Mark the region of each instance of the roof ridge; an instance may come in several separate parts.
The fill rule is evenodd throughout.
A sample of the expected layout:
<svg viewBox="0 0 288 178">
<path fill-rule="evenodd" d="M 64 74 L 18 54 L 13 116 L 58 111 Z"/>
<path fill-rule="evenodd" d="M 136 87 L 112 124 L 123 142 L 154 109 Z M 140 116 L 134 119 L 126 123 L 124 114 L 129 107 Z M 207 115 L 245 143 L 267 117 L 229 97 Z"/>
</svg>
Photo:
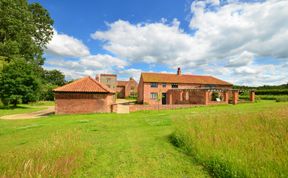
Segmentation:
<svg viewBox="0 0 288 178">
<path fill-rule="evenodd" d="M 90 77 L 88 76 L 85 77 L 77 79 L 76 80 L 62 86 L 56 87 L 58 88 L 53 89 L 53 91 L 59 89 L 63 88 L 64 86 L 67 87 L 68 87 L 75 84 L 76 83 L 78 83 L 86 78 Z"/>
<path fill-rule="evenodd" d="M 153 74 L 168 75 L 179 75 L 175 73 L 163 73 L 159 72 L 161 73 L 153 72 L 142 72 L 141 75 L 144 74 Z M 209 77 L 213 77 L 210 75 L 200 75 L 196 74 L 198 75 L 192 74 L 182 74 L 178 76 L 180 76 L 186 75 L 187 76 L 199 76 L 202 77 L 200 76 Z"/>
<path fill-rule="evenodd" d="M 107 87 L 106 89 L 106 86 L 105 86 L 101 83 L 96 80 L 90 76 L 88 76 L 89 78 L 90 79 L 95 83 L 100 86 L 100 87 L 108 92 L 115 92 L 111 90 Z"/>
</svg>

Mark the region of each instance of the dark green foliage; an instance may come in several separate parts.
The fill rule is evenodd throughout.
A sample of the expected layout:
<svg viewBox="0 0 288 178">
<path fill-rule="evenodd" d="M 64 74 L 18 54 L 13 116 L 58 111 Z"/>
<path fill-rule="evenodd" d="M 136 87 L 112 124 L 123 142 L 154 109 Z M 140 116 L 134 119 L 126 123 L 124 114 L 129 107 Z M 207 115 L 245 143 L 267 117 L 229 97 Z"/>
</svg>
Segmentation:
<svg viewBox="0 0 288 178">
<path fill-rule="evenodd" d="M 258 95 L 288 95 L 288 89 L 268 89 L 264 90 L 256 90 L 255 94 Z"/>
<path fill-rule="evenodd" d="M 12 104 L 15 106 L 22 101 L 23 103 L 27 103 L 31 101 L 36 101 L 39 99 L 41 88 L 41 79 L 39 73 L 39 66 L 33 62 L 29 63 L 23 59 L 14 59 L 9 65 L 5 64 L 2 72 L 0 76 L 0 96 L 4 105 Z"/>
<path fill-rule="evenodd" d="M 287 97 L 283 97 L 279 98 L 281 97 L 277 98 L 276 97 L 276 102 L 288 102 L 288 95 Z"/>
<path fill-rule="evenodd" d="M 45 70 L 44 73 L 44 80 L 48 83 L 52 85 L 61 86 L 65 84 L 65 78 L 64 74 L 63 74 L 58 70 Z"/>
<path fill-rule="evenodd" d="M 10 62 L 13 58 L 17 58 L 21 57 L 28 61 L 34 61 L 39 64 L 42 65 L 45 59 L 42 57 L 43 49 L 48 42 L 52 38 L 53 32 L 52 26 L 54 21 L 50 17 L 48 11 L 42 7 L 37 3 L 28 4 L 27 0 L 0 0 L 0 54 L 6 61 Z"/>
<path fill-rule="evenodd" d="M 56 87 L 61 86 L 65 84 L 65 76 L 60 71 L 56 70 L 43 70 L 42 73 L 43 73 L 42 76 L 43 83 L 42 88 L 41 95 L 40 99 L 43 100 L 52 101 L 54 100 L 54 96 L 53 89 L 58 88 Z"/>
<path fill-rule="evenodd" d="M 43 84 L 42 87 L 41 95 L 40 99 L 43 100 L 48 101 L 52 101 L 54 100 L 54 96 L 53 89 L 57 88 L 59 86 L 55 85 L 54 85 L 50 83 L 45 83 L 47 84 Z"/>
<path fill-rule="evenodd" d="M 51 72 L 42 70 L 44 69 L 40 66 L 44 64 L 43 51 L 45 46 L 53 36 L 53 21 L 50 17 L 49 12 L 38 3 L 33 3 L 29 4 L 27 0 L 0 0 L 0 66 L 1 84 L 0 88 L 1 92 L 0 97 L 5 105 L 12 104 L 16 105 L 16 104 L 21 102 L 26 103 L 38 100 L 43 96 L 42 92 L 46 93 L 44 98 L 53 98 L 51 95 L 52 89 L 55 85 L 59 85 L 63 83 L 63 76 L 60 72 L 56 71 Z M 55 81 L 51 82 L 54 76 Z"/>
</svg>

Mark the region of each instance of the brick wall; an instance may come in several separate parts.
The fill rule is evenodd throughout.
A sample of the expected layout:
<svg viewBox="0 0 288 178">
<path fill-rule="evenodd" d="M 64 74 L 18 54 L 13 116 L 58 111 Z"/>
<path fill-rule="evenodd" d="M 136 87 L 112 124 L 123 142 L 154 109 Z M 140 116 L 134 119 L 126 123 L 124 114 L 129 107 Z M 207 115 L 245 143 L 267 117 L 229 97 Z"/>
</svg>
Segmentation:
<svg viewBox="0 0 288 178">
<path fill-rule="evenodd" d="M 208 91 L 204 90 L 200 90 L 195 89 L 191 90 L 187 89 L 189 90 L 169 90 L 167 93 L 167 103 L 170 104 L 208 104 L 206 95 Z"/>
<path fill-rule="evenodd" d="M 166 87 L 163 87 L 162 83 L 158 83 L 158 87 L 156 88 L 151 88 L 151 83 L 145 83 L 141 80 L 143 79 L 141 77 L 140 80 L 138 88 L 138 97 L 137 101 L 140 103 L 155 105 L 162 104 L 161 100 L 159 101 L 156 100 L 158 99 L 151 99 L 150 96 L 151 93 L 158 93 L 158 95 L 162 95 L 162 93 L 166 93 L 169 91 L 168 90 L 172 89 L 171 83 L 166 83 Z M 178 84 L 178 89 L 195 89 L 205 87 L 204 85 L 196 84 Z M 201 97 L 203 93 L 199 93 L 197 94 L 195 93 L 196 98 L 191 100 L 192 104 L 197 103 L 205 103 L 205 102 L 199 99 L 198 95 L 201 95 Z M 223 89 L 230 89 L 233 87 L 229 86 L 217 86 L 214 88 Z M 173 103 L 177 103 L 179 99 L 175 99 L 175 97 L 173 97 Z M 184 104 L 186 104 L 190 102 L 184 101 L 183 100 Z M 209 99 L 211 99 L 211 95 L 209 92 Z M 188 98 L 192 98 L 194 97 L 190 97 Z M 168 101 L 167 99 L 167 103 L 169 103 Z M 181 102 L 178 104 L 181 104 L 182 100 Z M 161 98 L 161 97 L 162 96 L 158 97 Z M 176 98 L 180 98 L 178 97 L 176 97 Z"/>
<path fill-rule="evenodd" d="M 134 105 L 130 105 L 129 107 L 129 111 L 132 112 L 140 111 L 157 110 L 168 110 L 182 108 L 187 108 L 201 106 L 206 106 L 202 104 L 184 104 L 168 105 L 148 105 L 136 104 Z M 225 102 L 212 102 L 212 101 L 207 104 L 209 105 L 215 105 L 228 104 Z"/>
<path fill-rule="evenodd" d="M 113 99 L 114 94 L 84 93 L 55 93 L 55 113 L 58 114 L 65 114 L 84 113 L 88 113 L 107 112 L 111 112 L 112 109 Z"/>
<path fill-rule="evenodd" d="M 141 105 L 135 104 L 137 105 L 130 105 L 129 107 L 129 111 L 132 112 L 144 110 L 162 110 L 182 108 L 187 108 L 196 106 L 200 106 L 198 105 Z"/>
</svg>

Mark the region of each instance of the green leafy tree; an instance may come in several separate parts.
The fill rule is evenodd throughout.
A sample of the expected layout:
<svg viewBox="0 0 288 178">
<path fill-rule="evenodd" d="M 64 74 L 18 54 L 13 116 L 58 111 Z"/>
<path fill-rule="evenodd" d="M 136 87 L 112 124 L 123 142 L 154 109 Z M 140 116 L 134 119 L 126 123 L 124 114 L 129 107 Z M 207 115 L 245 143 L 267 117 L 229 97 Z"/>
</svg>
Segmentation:
<svg viewBox="0 0 288 178">
<path fill-rule="evenodd" d="M 19 102 L 27 103 L 30 101 L 36 101 L 39 99 L 41 88 L 41 77 L 39 74 L 39 66 L 32 62 L 28 62 L 22 58 L 18 59 L 11 61 L 9 65 L 5 64 L 2 72 L 0 76 L 0 96 L 2 101 L 4 105 L 13 104 L 15 107 Z"/>
<path fill-rule="evenodd" d="M 0 54 L 6 61 L 10 62 L 12 59 L 21 57 L 28 61 L 34 61 L 41 66 L 44 62 L 43 54 L 43 50 L 46 44 L 51 40 L 53 33 L 53 21 L 50 17 L 48 11 L 42 7 L 39 3 L 34 3 L 30 4 L 25 0 L 0 0 Z"/>
<path fill-rule="evenodd" d="M 27 0 L 0 0 L 0 74 L 1 78 L 0 85 L 0 96 L 2 101 L 6 105 L 10 103 L 15 105 L 20 102 L 26 103 L 31 101 L 35 101 L 39 99 L 41 90 L 43 88 L 42 83 L 46 83 L 41 75 L 43 74 L 43 69 L 41 66 L 44 62 L 43 53 L 45 46 L 53 36 L 53 21 L 50 17 L 49 12 L 38 3 L 33 3 L 29 4 Z"/>
<path fill-rule="evenodd" d="M 65 84 L 65 75 L 59 71 L 57 70 L 45 70 L 44 69 L 42 79 L 43 77 L 43 83 L 44 81 L 42 88 L 41 100 L 50 100 L 50 101 L 54 100 L 54 96 L 53 89 L 58 88 L 56 87 L 61 86 Z"/>
<path fill-rule="evenodd" d="M 48 83 L 58 86 L 61 86 L 65 84 L 65 75 L 61 72 L 58 70 L 44 70 L 44 80 Z"/>
</svg>

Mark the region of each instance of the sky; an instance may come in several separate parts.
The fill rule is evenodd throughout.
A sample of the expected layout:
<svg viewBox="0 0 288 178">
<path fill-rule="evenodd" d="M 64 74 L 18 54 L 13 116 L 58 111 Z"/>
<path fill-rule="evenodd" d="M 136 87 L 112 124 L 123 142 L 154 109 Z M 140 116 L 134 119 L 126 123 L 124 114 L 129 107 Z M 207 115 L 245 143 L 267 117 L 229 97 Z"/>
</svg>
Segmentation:
<svg viewBox="0 0 288 178">
<path fill-rule="evenodd" d="M 90 75 L 94 77 L 98 73 L 116 73 L 118 78 L 123 80 L 133 77 L 138 80 L 142 72 L 157 72 L 176 73 L 177 68 L 181 67 L 183 73 L 198 75 L 211 75 L 227 81 L 237 85 L 247 85 L 252 86 L 284 84 L 288 82 L 288 0 L 173 0 L 108 0 L 102 1 L 88 0 L 82 1 L 60 0 L 29 0 L 30 3 L 38 2 L 49 11 L 54 23 L 54 34 L 45 51 L 45 61 L 44 68 L 49 70 L 57 69 L 63 72 L 68 80 Z"/>
</svg>

